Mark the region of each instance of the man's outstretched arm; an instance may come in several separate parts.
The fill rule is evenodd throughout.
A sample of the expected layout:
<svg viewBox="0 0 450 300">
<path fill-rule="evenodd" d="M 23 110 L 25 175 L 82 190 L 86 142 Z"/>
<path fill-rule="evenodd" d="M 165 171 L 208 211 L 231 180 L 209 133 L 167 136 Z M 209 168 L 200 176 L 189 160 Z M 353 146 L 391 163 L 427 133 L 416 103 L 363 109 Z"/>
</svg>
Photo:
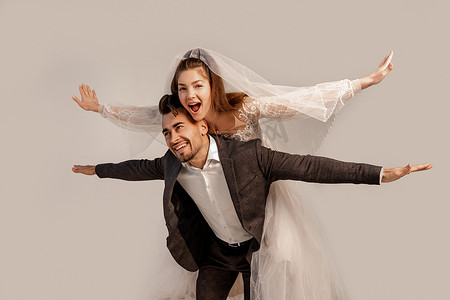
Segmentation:
<svg viewBox="0 0 450 300">
<path fill-rule="evenodd" d="M 262 167 L 267 177 L 270 181 L 283 180 L 297 180 L 309 182 L 324 183 L 344 183 L 367 184 L 379 184 L 382 182 L 391 182 L 399 179 L 412 172 L 427 170 L 431 168 L 430 164 L 411 165 L 389 169 L 385 169 L 381 173 L 382 167 L 368 164 L 345 162 L 323 157 L 307 155 L 298 155 L 274 151 L 257 145 L 257 152 L 259 152 L 260 167 Z"/>
<path fill-rule="evenodd" d="M 164 172 L 161 159 L 159 158 L 153 160 L 131 160 L 115 164 L 110 163 L 95 165 L 76 165 L 71 169 L 75 173 L 79 173 L 87 175 L 96 175 L 101 178 L 112 178 L 130 181 L 135 181 L 164 179 Z"/>
</svg>

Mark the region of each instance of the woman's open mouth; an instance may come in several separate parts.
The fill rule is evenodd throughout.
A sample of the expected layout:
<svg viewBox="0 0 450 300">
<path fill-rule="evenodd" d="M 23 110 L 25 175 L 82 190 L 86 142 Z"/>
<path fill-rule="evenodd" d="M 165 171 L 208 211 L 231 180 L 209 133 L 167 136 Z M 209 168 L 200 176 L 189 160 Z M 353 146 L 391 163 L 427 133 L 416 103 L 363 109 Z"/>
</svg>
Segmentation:
<svg viewBox="0 0 450 300">
<path fill-rule="evenodd" d="M 201 106 L 201 103 L 192 103 L 194 104 L 190 104 L 188 105 L 191 110 L 193 113 L 197 113 L 199 110 Z"/>
</svg>

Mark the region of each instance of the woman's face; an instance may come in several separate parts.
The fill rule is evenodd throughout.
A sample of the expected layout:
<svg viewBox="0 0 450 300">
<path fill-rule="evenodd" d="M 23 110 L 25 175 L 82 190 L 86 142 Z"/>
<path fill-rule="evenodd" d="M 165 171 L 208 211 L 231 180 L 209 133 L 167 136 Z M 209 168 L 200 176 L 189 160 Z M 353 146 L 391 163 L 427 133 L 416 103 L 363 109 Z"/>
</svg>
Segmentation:
<svg viewBox="0 0 450 300">
<path fill-rule="evenodd" d="M 196 69 L 192 69 L 181 72 L 178 78 L 178 93 L 181 103 L 191 115 L 194 120 L 199 121 L 205 118 L 209 111 L 211 106 L 211 87 L 208 79 L 204 76 L 201 67 Z"/>
</svg>

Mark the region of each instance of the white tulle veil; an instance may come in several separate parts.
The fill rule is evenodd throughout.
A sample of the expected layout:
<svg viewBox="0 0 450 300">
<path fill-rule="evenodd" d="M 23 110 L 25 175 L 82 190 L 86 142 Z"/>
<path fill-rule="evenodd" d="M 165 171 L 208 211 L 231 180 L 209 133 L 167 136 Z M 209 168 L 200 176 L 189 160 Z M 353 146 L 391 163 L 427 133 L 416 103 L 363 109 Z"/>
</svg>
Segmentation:
<svg viewBox="0 0 450 300">
<path fill-rule="evenodd" d="M 252 98 L 281 105 L 295 112 L 289 119 L 284 115 L 279 117 L 262 119 L 260 125 L 265 139 L 271 142 L 271 146 L 279 150 L 292 151 L 299 153 L 313 153 L 319 148 L 329 129 L 334 122 L 335 114 L 343 105 L 343 101 L 334 101 L 335 97 L 328 98 L 316 95 L 322 95 L 328 91 L 337 92 L 343 94 L 347 92 L 344 88 L 340 90 L 335 83 L 325 83 L 310 87 L 295 87 L 272 84 L 258 74 L 241 64 L 215 51 L 202 48 L 195 48 L 177 55 L 169 68 L 166 84 L 166 93 L 171 93 L 170 88 L 176 68 L 181 61 L 188 58 L 196 58 L 202 60 L 211 71 L 222 78 L 227 93 L 234 92 L 242 92 Z"/>
<path fill-rule="evenodd" d="M 297 87 L 277 85 L 273 85 L 253 71 L 237 62 L 215 51 L 201 48 L 197 48 L 176 55 L 169 68 L 164 93 L 171 94 L 170 88 L 176 68 L 182 60 L 191 57 L 197 58 L 203 61 L 211 71 L 222 78 L 226 92 L 242 92 L 261 103 L 266 103 L 269 108 L 265 117 L 258 120 L 264 140 L 271 141 L 271 146 L 279 150 L 298 153 L 314 153 L 319 147 L 334 121 L 335 114 L 343 105 L 343 100 L 353 97 L 359 89 L 359 81 L 353 81 L 345 80 L 323 83 L 308 87 Z M 135 156 L 145 150 L 155 139 L 161 143 L 166 144 L 160 133 L 161 118 L 155 101 L 154 106 L 144 107 L 138 107 L 127 105 L 105 105 L 102 115 L 118 126 L 127 129 L 126 134 L 131 155 Z M 270 107 L 277 107 L 270 111 Z M 284 111 L 277 115 L 280 110 Z"/>
</svg>

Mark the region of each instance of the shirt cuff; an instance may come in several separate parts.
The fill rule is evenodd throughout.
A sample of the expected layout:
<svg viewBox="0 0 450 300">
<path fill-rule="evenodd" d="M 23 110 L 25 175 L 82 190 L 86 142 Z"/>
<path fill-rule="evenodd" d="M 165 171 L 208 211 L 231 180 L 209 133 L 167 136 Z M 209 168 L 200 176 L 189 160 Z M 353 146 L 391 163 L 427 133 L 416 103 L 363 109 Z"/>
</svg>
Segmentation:
<svg viewBox="0 0 450 300">
<path fill-rule="evenodd" d="M 380 174 L 379 177 L 379 183 L 381 186 L 383 174 L 384 170 L 384 168 L 381 168 Z"/>
</svg>

